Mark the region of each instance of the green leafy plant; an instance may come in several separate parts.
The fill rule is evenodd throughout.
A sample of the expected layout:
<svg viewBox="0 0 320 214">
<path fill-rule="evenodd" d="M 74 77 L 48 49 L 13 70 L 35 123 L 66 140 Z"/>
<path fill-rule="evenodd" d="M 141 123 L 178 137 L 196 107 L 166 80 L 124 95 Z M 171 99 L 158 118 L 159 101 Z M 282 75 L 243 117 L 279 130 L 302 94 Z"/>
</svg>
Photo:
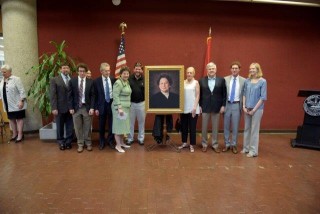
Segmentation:
<svg viewBox="0 0 320 214">
<path fill-rule="evenodd" d="M 28 98 L 33 98 L 35 103 L 33 111 L 35 107 L 38 107 L 43 117 L 47 118 L 51 114 L 50 95 L 50 79 L 55 76 L 59 74 L 60 70 L 60 65 L 63 63 L 68 62 L 70 66 L 71 73 L 75 72 L 76 68 L 74 59 L 69 56 L 64 50 L 67 46 L 65 40 L 59 44 L 53 41 L 50 41 L 50 44 L 54 45 L 55 49 L 55 52 L 51 52 L 43 54 L 39 58 L 39 65 L 33 66 L 26 72 L 27 75 L 32 73 L 36 75 L 32 85 L 28 91 Z"/>
</svg>

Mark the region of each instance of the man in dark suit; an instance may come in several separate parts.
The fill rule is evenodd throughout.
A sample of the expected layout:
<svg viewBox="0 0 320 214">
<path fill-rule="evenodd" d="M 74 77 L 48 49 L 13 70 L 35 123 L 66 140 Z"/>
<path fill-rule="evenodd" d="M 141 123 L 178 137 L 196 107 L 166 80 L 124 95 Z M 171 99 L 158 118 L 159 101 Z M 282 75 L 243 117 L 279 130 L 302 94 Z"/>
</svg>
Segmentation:
<svg viewBox="0 0 320 214">
<path fill-rule="evenodd" d="M 72 115 L 70 114 L 66 100 L 68 100 L 68 83 L 70 79 L 69 73 L 71 69 L 67 63 L 60 64 L 60 72 L 61 72 L 58 76 L 54 77 L 50 80 L 50 101 L 52 113 L 55 117 L 55 119 L 57 130 L 57 142 L 59 145 L 60 150 L 70 149 L 72 148 L 71 144 L 73 136 L 73 124 Z M 64 129 L 66 129 L 66 138 L 64 135 Z"/>
<path fill-rule="evenodd" d="M 94 113 L 94 104 L 95 94 L 93 80 L 86 78 L 86 73 L 88 69 L 86 64 L 81 63 L 77 65 L 78 77 L 74 77 L 69 81 L 68 98 L 68 104 L 70 113 L 73 115 L 73 120 L 76 134 L 77 138 L 78 147 L 78 151 L 80 154 L 83 150 L 84 144 L 86 145 L 88 151 L 92 151 L 91 132 L 92 120 L 92 116 Z"/>
<path fill-rule="evenodd" d="M 99 118 L 99 149 L 102 150 L 105 146 L 106 139 L 105 138 L 105 130 L 107 119 L 108 121 L 108 131 L 107 142 L 109 146 L 113 149 L 115 148 L 114 141 L 114 136 L 112 133 L 112 112 L 111 105 L 113 100 L 112 93 L 112 87 L 115 81 L 114 77 L 110 76 L 110 65 L 107 63 L 101 63 L 100 68 L 101 76 L 94 80 L 94 84 L 96 93 L 95 102 L 95 113 Z"/>
<path fill-rule="evenodd" d="M 211 115 L 212 123 L 212 148 L 216 153 L 220 153 L 220 149 L 218 143 L 218 132 L 219 120 L 220 114 L 224 113 L 224 109 L 226 104 L 226 86 L 224 78 L 216 77 L 216 73 L 217 67 L 213 62 L 209 62 L 206 67 L 207 72 L 207 76 L 200 79 L 199 83 L 200 85 L 200 105 L 202 113 L 202 147 L 203 145 L 202 151 L 205 152 L 207 151 L 208 141 L 207 131 L 208 127 L 208 123 Z"/>
</svg>

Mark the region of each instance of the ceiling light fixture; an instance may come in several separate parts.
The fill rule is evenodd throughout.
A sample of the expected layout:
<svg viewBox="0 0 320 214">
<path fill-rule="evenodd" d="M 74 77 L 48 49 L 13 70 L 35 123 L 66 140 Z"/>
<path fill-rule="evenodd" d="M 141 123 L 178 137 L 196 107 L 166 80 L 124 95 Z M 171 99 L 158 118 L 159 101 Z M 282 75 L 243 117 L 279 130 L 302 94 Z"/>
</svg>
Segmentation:
<svg viewBox="0 0 320 214">
<path fill-rule="evenodd" d="M 113 5 L 117 6 L 120 5 L 121 1 L 122 0 L 112 0 Z"/>
</svg>

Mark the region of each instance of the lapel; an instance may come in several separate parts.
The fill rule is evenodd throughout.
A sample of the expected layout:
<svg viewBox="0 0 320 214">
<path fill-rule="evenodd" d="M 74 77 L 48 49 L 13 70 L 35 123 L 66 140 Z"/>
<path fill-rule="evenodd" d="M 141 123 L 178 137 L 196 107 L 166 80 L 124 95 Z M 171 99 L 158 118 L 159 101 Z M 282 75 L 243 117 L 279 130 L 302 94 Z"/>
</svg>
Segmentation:
<svg viewBox="0 0 320 214">
<path fill-rule="evenodd" d="M 65 83 L 64 79 L 62 78 L 61 74 L 59 74 L 58 79 L 59 83 L 60 81 L 59 85 L 63 85 L 65 88 L 68 88 L 66 84 Z"/>
</svg>

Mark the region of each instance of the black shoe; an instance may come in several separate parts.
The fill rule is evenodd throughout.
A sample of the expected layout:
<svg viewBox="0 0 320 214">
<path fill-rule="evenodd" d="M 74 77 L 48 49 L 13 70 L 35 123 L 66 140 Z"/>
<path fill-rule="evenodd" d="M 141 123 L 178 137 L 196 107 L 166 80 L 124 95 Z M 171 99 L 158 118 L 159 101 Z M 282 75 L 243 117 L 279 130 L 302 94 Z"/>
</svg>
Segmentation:
<svg viewBox="0 0 320 214">
<path fill-rule="evenodd" d="M 66 144 L 65 148 L 67 149 L 71 149 L 72 147 L 71 142 L 70 144 Z"/>
<path fill-rule="evenodd" d="M 10 141 L 16 141 L 16 140 L 18 136 L 17 134 L 16 136 L 11 138 Z"/>
<path fill-rule="evenodd" d="M 99 146 L 99 150 L 103 150 L 105 146 L 105 143 L 100 143 Z"/>
<path fill-rule="evenodd" d="M 108 143 L 110 148 L 113 149 L 115 149 L 115 145 L 112 141 L 108 141 L 110 142 Z"/>
<path fill-rule="evenodd" d="M 138 141 L 139 145 L 144 145 L 144 141 L 139 141 L 141 140 Z"/>
<path fill-rule="evenodd" d="M 162 138 L 160 137 L 154 137 L 154 139 L 157 143 L 158 144 L 162 144 Z"/>
<path fill-rule="evenodd" d="M 65 150 L 65 145 L 64 144 L 60 144 L 59 147 L 60 150 Z"/>
<path fill-rule="evenodd" d="M 22 135 L 21 139 L 17 139 L 16 137 L 15 143 L 18 143 L 24 140 L 24 135 Z M 18 136 L 17 135 L 17 137 L 18 137 Z"/>
</svg>

